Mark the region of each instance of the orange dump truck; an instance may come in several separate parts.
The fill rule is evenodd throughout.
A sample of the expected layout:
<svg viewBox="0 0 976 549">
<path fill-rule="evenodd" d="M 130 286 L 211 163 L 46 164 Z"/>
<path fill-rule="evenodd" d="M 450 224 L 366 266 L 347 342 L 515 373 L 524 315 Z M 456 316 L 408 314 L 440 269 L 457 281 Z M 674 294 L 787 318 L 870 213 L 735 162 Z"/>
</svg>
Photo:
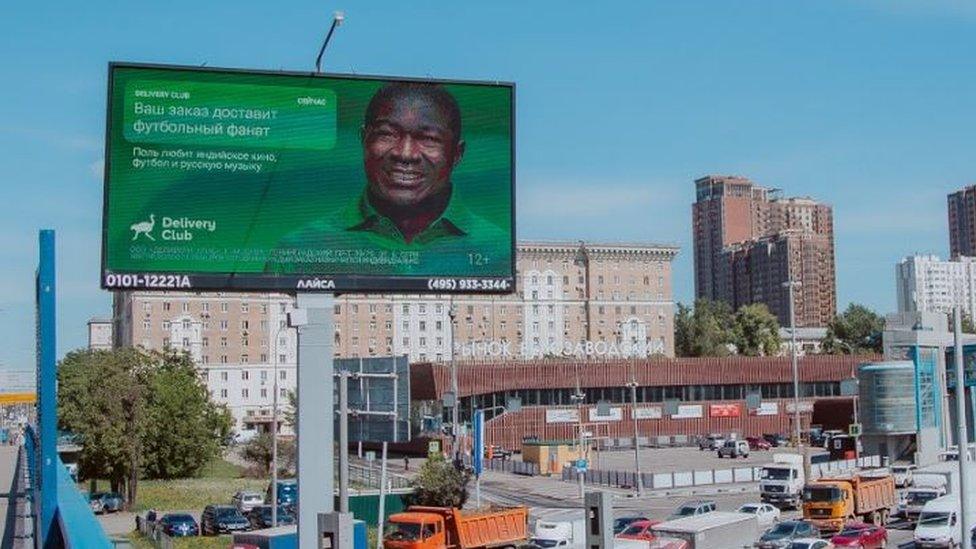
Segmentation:
<svg viewBox="0 0 976 549">
<path fill-rule="evenodd" d="M 404 512 L 391 515 L 388 522 L 388 533 L 384 540 L 384 549 L 460 549 L 517 547 L 526 543 L 528 536 L 528 512 L 526 507 L 496 508 L 480 511 L 465 512 L 454 508 L 411 506 Z"/>
<path fill-rule="evenodd" d="M 889 473 L 872 476 L 862 474 L 839 478 L 824 478 L 806 485 L 803 494 L 803 517 L 817 526 L 823 534 L 840 531 L 848 521 L 857 520 L 882 525 L 887 522 L 891 508 L 896 504 L 896 493 L 893 476 Z"/>
</svg>

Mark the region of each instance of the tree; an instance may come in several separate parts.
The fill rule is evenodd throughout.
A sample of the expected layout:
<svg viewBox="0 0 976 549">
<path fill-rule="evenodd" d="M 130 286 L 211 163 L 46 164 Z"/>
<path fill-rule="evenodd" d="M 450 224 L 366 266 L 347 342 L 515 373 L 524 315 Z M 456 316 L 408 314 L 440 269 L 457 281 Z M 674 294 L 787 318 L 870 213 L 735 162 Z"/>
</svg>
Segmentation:
<svg viewBox="0 0 976 549">
<path fill-rule="evenodd" d="M 779 325 L 777 318 L 770 312 L 765 304 L 757 303 L 741 307 L 735 314 L 734 339 L 735 345 L 740 354 L 750 356 L 770 356 L 776 354 L 780 348 Z"/>
<path fill-rule="evenodd" d="M 170 351 L 150 353 L 150 357 L 157 366 L 149 382 L 147 397 L 149 413 L 143 460 L 144 475 L 148 478 L 180 478 L 195 476 L 210 460 L 219 455 L 222 443 L 228 438 L 232 422 L 229 411 L 224 406 L 216 406 L 210 401 L 208 390 L 200 378 L 189 354 Z"/>
<path fill-rule="evenodd" d="M 246 443 L 242 450 L 244 459 L 258 468 L 265 473 L 271 473 L 272 453 L 272 437 L 270 433 L 261 433 Z M 295 466 L 296 449 L 293 441 L 279 438 L 278 443 L 278 469 L 279 475 L 288 474 Z"/>
<path fill-rule="evenodd" d="M 734 334 L 735 318 L 729 305 L 723 302 L 700 299 L 694 303 L 694 310 L 680 303 L 675 318 L 675 346 L 677 356 L 693 357 L 710 356 L 727 356 L 733 353 L 731 347 L 734 343 Z"/>
<path fill-rule="evenodd" d="M 78 350 L 67 354 L 59 366 L 59 428 L 79 434 L 83 443 L 79 463 L 80 475 L 84 478 L 107 478 L 113 491 L 125 492 L 127 504 L 132 505 L 136 500 L 139 477 L 162 478 L 196 475 L 205 464 L 218 455 L 230 427 L 230 416 L 226 409 L 212 403 L 189 358 L 185 354 L 148 352 L 132 348 L 107 351 Z"/>
<path fill-rule="evenodd" d="M 830 354 L 849 354 L 882 353 L 882 333 L 884 326 L 883 318 L 863 305 L 851 303 L 842 314 L 836 316 L 828 327 L 827 333 L 822 342 L 823 352 Z"/>
<path fill-rule="evenodd" d="M 413 505 L 462 508 L 468 497 L 467 488 L 471 475 L 467 470 L 460 470 L 438 454 L 430 456 L 411 483 L 415 490 L 407 498 L 408 505 Z"/>
</svg>

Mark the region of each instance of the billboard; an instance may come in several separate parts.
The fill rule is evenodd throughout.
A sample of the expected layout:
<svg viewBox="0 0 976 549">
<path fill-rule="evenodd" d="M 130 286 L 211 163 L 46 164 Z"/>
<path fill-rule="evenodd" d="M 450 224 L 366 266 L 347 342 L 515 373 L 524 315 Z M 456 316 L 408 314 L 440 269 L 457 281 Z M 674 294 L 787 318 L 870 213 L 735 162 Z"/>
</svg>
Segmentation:
<svg viewBox="0 0 976 549">
<path fill-rule="evenodd" d="M 691 419 L 703 417 L 703 405 L 679 405 L 676 413 L 671 415 L 671 419 Z"/>
<path fill-rule="evenodd" d="M 514 85 L 507 84 L 122 64 L 111 64 L 109 77 L 102 254 L 102 287 L 112 289 L 438 292 L 442 293 L 507 293 L 514 290 Z"/>
<path fill-rule="evenodd" d="M 577 423 L 580 419 L 578 409 L 546 409 L 545 413 L 546 415 L 546 423 Z"/>
<path fill-rule="evenodd" d="M 709 417 L 740 417 L 740 406 L 737 404 L 731 403 L 733 404 L 709 404 Z"/>
</svg>

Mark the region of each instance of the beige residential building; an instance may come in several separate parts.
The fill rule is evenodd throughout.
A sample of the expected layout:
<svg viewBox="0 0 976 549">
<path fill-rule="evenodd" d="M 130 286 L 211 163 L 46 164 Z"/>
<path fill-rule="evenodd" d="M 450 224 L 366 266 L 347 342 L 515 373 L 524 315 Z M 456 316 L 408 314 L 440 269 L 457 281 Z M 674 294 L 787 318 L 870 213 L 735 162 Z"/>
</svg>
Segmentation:
<svg viewBox="0 0 976 549">
<path fill-rule="evenodd" d="M 340 357 L 407 355 L 413 361 L 442 361 L 455 360 L 557 356 L 597 357 L 674 355 L 672 265 L 678 247 L 653 244 L 610 244 L 570 242 L 523 242 L 518 245 L 516 293 L 502 296 L 380 295 L 342 294 L 335 299 L 335 356 Z M 295 387 L 296 333 L 287 326 L 287 313 L 295 307 L 294 297 L 286 294 L 162 292 L 116 292 L 113 308 L 114 339 L 119 346 L 140 346 L 154 350 L 166 347 L 188 351 L 200 366 L 214 399 L 229 406 L 241 426 L 266 417 L 272 398 L 269 379 L 278 371 L 280 395 Z"/>
</svg>

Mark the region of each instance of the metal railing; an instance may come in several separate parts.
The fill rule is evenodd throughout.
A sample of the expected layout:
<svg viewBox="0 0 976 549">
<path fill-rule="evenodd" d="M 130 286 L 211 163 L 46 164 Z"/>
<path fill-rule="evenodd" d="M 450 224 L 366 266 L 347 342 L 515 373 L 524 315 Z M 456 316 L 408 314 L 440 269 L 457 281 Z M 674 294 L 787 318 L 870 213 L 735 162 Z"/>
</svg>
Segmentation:
<svg viewBox="0 0 976 549">
<path fill-rule="evenodd" d="M 354 488 L 371 489 L 379 489 L 381 486 L 381 472 L 380 467 L 365 467 L 361 465 L 350 463 L 349 467 L 350 477 L 350 481 L 354 486 Z M 387 479 L 387 489 L 399 489 L 410 488 L 410 479 L 405 476 L 393 473 L 388 470 L 386 474 Z"/>
</svg>

